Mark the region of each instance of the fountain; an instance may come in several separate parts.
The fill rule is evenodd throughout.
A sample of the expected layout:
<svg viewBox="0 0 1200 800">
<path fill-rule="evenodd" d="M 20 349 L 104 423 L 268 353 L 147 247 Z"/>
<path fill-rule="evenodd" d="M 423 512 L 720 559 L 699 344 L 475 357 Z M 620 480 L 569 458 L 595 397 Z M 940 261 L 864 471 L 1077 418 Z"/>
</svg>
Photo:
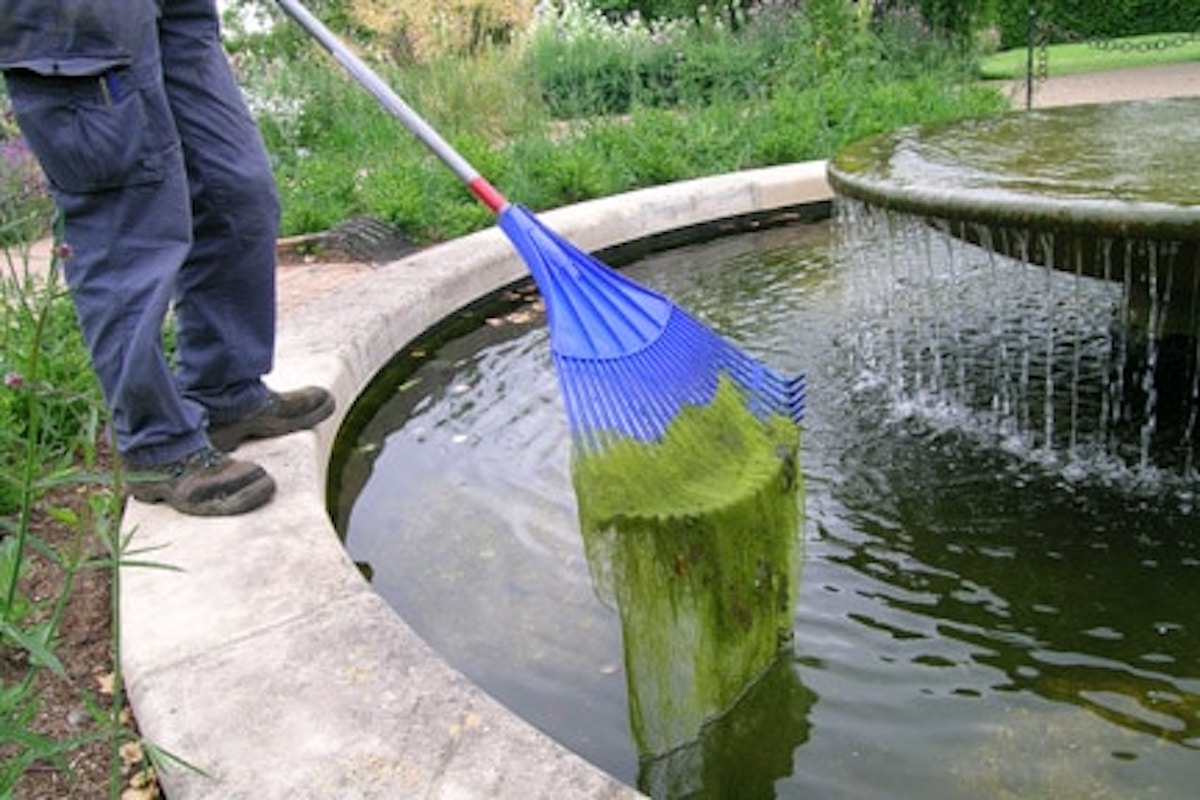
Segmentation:
<svg viewBox="0 0 1200 800">
<path fill-rule="evenodd" d="M 1200 169 L 1194 156 L 1200 100 L 1178 99 L 1090 105 L 1021 112 L 942 125 L 900 130 L 862 141 L 841 151 L 829 164 L 828 180 L 844 201 L 915 219 L 951 237 L 1023 264 L 1037 264 L 1078 278 L 1065 292 L 1087 291 L 1093 281 L 1114 282 L 1122 291 L 1113 308 L 1103 384 L 1102 438 L 1117 440 L 1131 429 L 1140 443 L 1136 456 L 1140 467 L 1165 466 L 1186 474 L 1194 468 L 1200 317 Z M 1036 422 L 1052 439 L 1054 390 L 1081 392 L 1078 382 L 1055 375 L 1056 365 L 1047 363 L 1046 410 Z M 1060 340 L 1075 335 L 1059 331 Z M 1077 414 L 1077 404 L 1064 413 Z"/>
<path fill-rule="evenodd" d="M 480 686 L 574 751 L 655 798 L 785 797 L 1040 797 L 1072 791 L 1088 797 L 1181 796 L 1191 789 L 1200 734 L 1197 631 L 1188 619 L 1199 593 L 1200 546 L 1194 538 L 1194 497 L 1167 484 L 1155 498 L 1083 481 L 1070 484 L 1028 450 L 996 448 L 965 433 L 969 419 L 939 427 L 923 417 L 898 413 L 901 404 L 854 364 L 880 322 L 873 305 L 877 294 L 902 294 L 904 276 L 869 236 L 844 242 L 825 223 L 761 231 L 656 254 L 628 267 L 635 279 L 667 294 L 770 363 L 808 371 L 813 383 L 802 448 L 806 499 L 802 574 L 795 588 L 788 650 L 729 711 L 677 749 L 647 759 L 639 738 L 658 736 L 649 726 L 676 723 L 675 711 L 635 700 L 646 684 L 632 677 L 656 640 L 669 650 L 683 640 L 641 631 L 630 663 L 626 610 L 598 598 L 593 559 L 572 488 L 568 435 L 550 365 L 545 330 L 535 303 L 475 315 L 488 321 L 446 341 L 420 341 L 400 355 L 407 376 L 383 375 L 390 397 L 354 444 L 363 457 L 352 473 L 368 477 L 345 524 L 347 549 L 374 567 L 374 586 L 423 637 Z M 938 328 L 943 358 L 966 357 L 980 349 L 970 337 L 990 305 L 999 321 L 1040 311 L 1045 270 L 981 257 L 975 245 L 925 248 L 932 229 L 922 224 L 887 226 L 907 236 L 889 252 L 954 286 L 968 314 L 952 309 Z M 932 307 L 893 308 L 889 346 L 915 321 L 929 334 Z M 676 603 L 673 583 L 632 581 L 637 602 Z M 664 558 L 670 576 L 703 576 L 673 550 Z M 1036 331 L 1017 333 L 1032 354 L 1047 347 Z M 1098 280 L 1084 293 L 1103 305 L 1113 298 Z M 999 294 L 1022 268 L 1029 283 Z"/>
</svg>

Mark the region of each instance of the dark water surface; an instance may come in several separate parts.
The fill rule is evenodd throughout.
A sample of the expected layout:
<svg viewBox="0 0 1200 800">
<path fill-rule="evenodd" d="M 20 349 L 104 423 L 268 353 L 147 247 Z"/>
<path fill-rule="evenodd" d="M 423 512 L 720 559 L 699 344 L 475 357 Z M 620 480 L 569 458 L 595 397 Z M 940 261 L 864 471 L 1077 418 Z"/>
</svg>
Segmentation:
<svg viewBox="0 0 1200 800">
<path fill-rule="evenodd" d="M 1190 798 L 1200 775 L 1200 549 L 1192 471 L 1112 464 L 1111 453 L 1094 454 L 1088 420 L 1102 418 L 1105 392 L 1087 386 L 1110 356 L 1101 343 L 1115 296 L 1110 287 L 982 256 L 966 246 L 934 247 L 919 257 L 919 273 L 952 290 L 940 298 L 895 265 L 880 240 L 841 242 L 827 223 L 769 230 L 658 254 L 629 268 L 635 279 L 658 288 L 722 333 L 783 372 L 807 371 L 811 388 L 801 450 L 808 491 L 793 653 L 696 745 L 655 763 L 640 764 L 630 736 L 619 617 L 596 598 L 579 532 L 570 480 L 567 431 L 540 312 L 526 304 L 444 344 L 404 355 L 418 369 L 362 429 L 344 480 L 362 486 L 344 529 L 349 552 L 372 567 L 375 587 L 422 636 L 485 690 L 595 764 L 657 796 L 757 798 Z M 1061 326 L 1047 295 L 1072 299 Z M 1065 392 L 1064 412 L 1044 393 Z"/>
</svg>

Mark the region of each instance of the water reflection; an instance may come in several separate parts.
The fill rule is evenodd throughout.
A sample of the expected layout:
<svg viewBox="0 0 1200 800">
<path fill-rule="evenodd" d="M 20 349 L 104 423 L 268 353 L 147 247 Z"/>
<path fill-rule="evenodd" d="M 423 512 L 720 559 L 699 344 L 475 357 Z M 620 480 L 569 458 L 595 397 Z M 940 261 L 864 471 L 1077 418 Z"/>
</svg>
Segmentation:
<svg viewBox="0 0 1200 800">
<path fill-rule="evenodd" d="M 970 647 L 967 660 L 922 653 L 925 663 L 952 670 L 981 664 L 995 671 L 984 685 L 964 685 L 963 691 L 1029 693 L 1089 710 L 1115 723 L 1175 744 L 1200 746 L 1200 631 L 1192 622 L 1191 610 L 1200 599 L 1200 549 L 1191 512 L 1114 492 L 1078 491 L 1047 475 L 1025 474 L 1020 465 L 1001 456 L 981 457 L 975 445 L 957 435 L 894 437 L 890 446 L 846 451 L 874 481 L 847 480 L 836 492 L 852 524 L 870 538 L 850 543 L 833 560 L 888 585 L 873 597 L 890 617 L 937 619 L 936 629 L 909 629 L 892 621 L 893 635 L 915 639 L 950 638 Z M 875 522 L 880 490 L 900 499 L 885 526 Z"/>
<path fill-rule="evenodd" d="M 807 741 L 811 727 L 809 713 L 816 698 L 802 683 L 792 658 L 781 657 L 748 690 L 731 712 L 708 723 L 699 736 L 687 744 L 659 757 L 643 760 L 636 785 L 653 798 L 693 798 L 697 800 L 769 800 L 776 797 L 776 783 L 791 776 L 793 753 Z"/>
</svg>

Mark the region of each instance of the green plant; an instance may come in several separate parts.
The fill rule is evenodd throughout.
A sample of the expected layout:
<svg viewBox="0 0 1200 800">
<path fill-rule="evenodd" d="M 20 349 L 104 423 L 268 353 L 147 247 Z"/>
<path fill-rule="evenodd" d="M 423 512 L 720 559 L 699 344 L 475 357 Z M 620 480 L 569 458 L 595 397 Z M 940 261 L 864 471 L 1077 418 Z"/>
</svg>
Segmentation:
<svg viewBox="0 0 1200 800">
<path fill-rule="evenodd" d="M 119 798 L 128 769 L 127 748 L 139 741 L 127 718 L 120 676 L 119 600 L 121 567 L 144 565 L 119 531 L 124 492 L 119 468 L 110 474 L 103 471 L 100 426 L 102 404 L 76 324 L 70 300 L 61 284 L 62 263 L 71 257 L 71 249 L 61 242 L 53 247 L 51 264 L 40 265 L 28 244 L 3 248 L 4 269 L 0 271 L 0 368 L 5 378 L 0 393 L 0 491 L 0 765 L 0 798 L 21 794 L 32 770 L 49 768 L 69 777 L 78 751 L 98 747 L 109 752 L 108 796 Z M 75 682 L 59 653 L 59 638 L 69 606 L 84 576 L 102 570 L 109 581 L 111 692 L 108 696 Z M 53 735 L 42 732 L 43 691 L 51 682 L 74 684 L 82 713 L 72 734 Z M 170 756 L 144 742 L 140 749 L 160 761 Z"/>
<path fill-rule="evenodd" d="M 42 670 L 64 679 L 66 671 L 54 651 L 55 639 L 74 577 L 84 565 L 82 537 L 77 535 L 66 548 L 50 548 L 33 533 L 33 519 L 40 499 L 69 472 L 63 459 L 91 447 L 79 437 L 96 434 L 92 404 L 76 396 L 76 379 L 69 377 L 73 362 L 60 363 L 55 359 L 71 348 L 70 339 L 60 340 L 64 297 L 57 283 L 57 263 L 43 275 L 32 274 L 26 261 L 18 274 L 10 248 L 5 250 L 8 270 L 0 279 L 0 314 L 2 318 L 4 387 L 0 390 L 0 414 L 6 423 L 0 434 L 0 479 L 3 491 L 0 521 L 0 656 L 29 665 L 23 674 L 0 685 L 0 740 L 4 744 L 6 766 L 0 773 L 0 794 L 7 796 L 26 770 L 40 760 L 64 769 L 63 755 L 93 739 L 91 732 L 59 741 L 33 732 L 30 727 L 38 708 L 37 677 Z M 28 595 L 21 587 L 34 551 L 62 571 L 59 593 L 47 599 Z M 46 513 L 65 522 L 69 519 L 68 511 L 52 507 Z"/>
<path fill-rule="evenodd" d="M 567 0 L 558 12 L 544 15 L 531 34 L 526 55 L 528 67 L 551 114 L 561 119 L 625 113 L 638 101 L 661 105 L 673 92 L 672 59 L 682 58 L 677 48 L 684 38 L 686 26 L 671 22 L 649 23 L 637 17 L 612 21 L 580 0 Z"/>
<path fill-rule="evenodd" d="M 55 262 L 40 270 L 31 266 L 31 243 L 24 243 L 3 249 L 3 273 L 0 277 L 0 371 L 4 376 L 4 386 L 0 394 L 0 419 L 5 420 L 0 465 L 11 478 L 2 483 L 10 492 L 15 488 L 9 471 L 28 456 L 27 447 L 37 448 L 38 462 L 47 471 L 77 460 L 90 464 L 94 459 L 96 436 L 99 424 L 99 394 L 79 335 L 73 308 L 61 282 L 59 261 L 70 249 L 61 244 L 54 256 Z M 5 490 L 0 488 L 0 513 L 10 513 L 13 508 L 4 502 Z"/>
<path fill-rule="evenodd" d="M 486 48 L 476 57 L 438 60 L 403 68 L 370 52 L 371 41 L 352 41 L 390 85 L 509 197 L 539 209 L 662 182 L 797 159 L 826 157 L 852 136 L 919 121 L 924 113 L 965 116 L 1004 108 L 1000 93 L 974 86 L 970 55 L 924 26 L 919 15 L 890 14 L 868 25 L 842 0 L 811 0 L 800 14 L 790 3 L 754 5 L 735 28 L 717 14 L 696 20 L 611 20 L 582 2 L 565 2 L 513 46 Z M 297 50 L 294 63 L 269 46 L 239 45 L 238 58 L 280 180 L 286 234 L 329 229 L 351 216 L 367 213 L 392 222 L 416 242 L 435 241 L 487 226 L 493 219 L 431 154 L 314 47 Z"/>
</svg>

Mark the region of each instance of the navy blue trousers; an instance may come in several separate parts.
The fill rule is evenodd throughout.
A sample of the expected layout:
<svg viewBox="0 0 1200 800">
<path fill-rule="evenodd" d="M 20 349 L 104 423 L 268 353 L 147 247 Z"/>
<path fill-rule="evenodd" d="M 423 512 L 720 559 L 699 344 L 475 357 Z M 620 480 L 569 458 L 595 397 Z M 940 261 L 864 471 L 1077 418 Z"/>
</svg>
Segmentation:
<svg viewBox="0 0 1200 800">
<path fill-rule="evenodd" d="M 166 0 L 137 0 L 128 0 L 130 14 L 145 15 L 144 35 L 130 65 L 89 77 L 55 77 L 15 69 L 4 76 L 18 124 L 46 173 L 63 223 L 63 239 L 71 253 L 62 264 L 82 331 L 109 408 L 119 452 L 130 466 L 141 469 L 177 460 L 207 445 L 206 424 L 235 418 L 264 405 L 268 395 L 261 378 L 272 366 L 275 325 L 275 243 L 278 231 L 279 204 L 268 156 L 222 49 L 215 0 Z M 163 345 L 164 320 L 173 309 L 176 335 L 175 363 L 168 364 Z"/>
</svg>

